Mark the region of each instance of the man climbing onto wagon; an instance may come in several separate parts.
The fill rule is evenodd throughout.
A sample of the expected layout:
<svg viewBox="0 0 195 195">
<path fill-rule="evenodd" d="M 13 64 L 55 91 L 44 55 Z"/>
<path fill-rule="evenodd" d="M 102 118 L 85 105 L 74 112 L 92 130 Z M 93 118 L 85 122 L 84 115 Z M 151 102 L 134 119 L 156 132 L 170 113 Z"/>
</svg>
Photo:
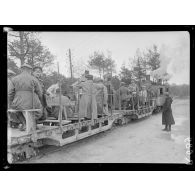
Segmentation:
<svg viewBox="0 0 195 195">
<path fill-rule="evenodd" d="M 26 123 L 25 116 L 24 118 L 22 111 L 35 108 L 33 109 L 40 109 L 40 111 L 36 111 L 35 114 L 35 120 L 38 120 L 42 115 L 42 92 L 41 87 L 38 81 L 35 77 L 31 75 L 32 70 L 31 66 L 27 64 L 23 64 L 21 67 L 22 72 L 18 75 L 12 79 L 12 83 L 9 88 L 8 91 L 8 104 L 9 108 L 16 110 L 19 110 L 19 112 L 14 113 L 18 120 L 20 121 L 21 125 L 19 128 L 22 131 L 26 129 Z"/>
</svg>

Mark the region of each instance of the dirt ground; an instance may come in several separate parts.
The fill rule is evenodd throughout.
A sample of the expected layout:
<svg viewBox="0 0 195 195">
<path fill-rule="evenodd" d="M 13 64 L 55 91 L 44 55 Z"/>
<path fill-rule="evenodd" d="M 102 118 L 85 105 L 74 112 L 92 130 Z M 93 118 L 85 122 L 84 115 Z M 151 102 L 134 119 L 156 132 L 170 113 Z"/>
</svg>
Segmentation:
<svg viewBox="0 0 195 195">
<path fill-rule="evenodd" d="M 161 131 L 164 127 L 161 122 L 162 118 L 162 114 L 160 113 L 131 123 L 126 126 L 116 128 L 68 145 L 63 147 L 60 151 L 53 152 L 49 154 L 45 155 L 38 159 L 31 160 L 30 163 L 186 163 L 185 156 L 186 158 L 186 146 L 185 139 L 190 137 L 190 130 L 189 101 L 188 99 L 184 100 L 175 99 L 172 106 L 173 114 L 176 124 L 172 128 L 171 133 Z"/>
</svg>

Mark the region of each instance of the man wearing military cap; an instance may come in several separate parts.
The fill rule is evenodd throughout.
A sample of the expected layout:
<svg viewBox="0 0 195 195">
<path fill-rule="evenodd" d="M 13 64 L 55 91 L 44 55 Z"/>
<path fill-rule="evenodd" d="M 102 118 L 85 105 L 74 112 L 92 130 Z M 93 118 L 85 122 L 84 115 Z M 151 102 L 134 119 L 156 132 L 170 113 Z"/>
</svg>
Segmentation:
<svg viewBox="0 0 195 195">
<path fill-rule="evenodd" d="M 162 124 L 165 125 L 165 129 L 162 130 L 167 131 L 171 131 L 171 125 L 174 125 L 175 123 L 172 112 L 171 105 L 173 101 L 173 100 L 170 96 L 168 92 L 165 92 L 166 97 L 165 102 L 163 105 L 162 114 Z"/>
<path fill-rule="evenodd" d="M 79 109 L 79 114 L 80 118 L 93 119 L 97 119 L 97 107 L 96 96 L 97 90 L 93 82 L 93 76 L 91 75 L 86 75 L 86 78 L 87 80 L 83 82 L 80 82 L 77 86 L 77 88 L 81 88 L 82 90 L 82 95 L 80 100 Z"/>
<path fill-rule="evenodd" d="M 35 77 L 31 75 L 32 70 L 31 66 L 27 64 L 23 64 L 21 67 L 22 72 L 18 75 L 12 79 L 12 83 L 8 91 L 8 103 L 10 108 L 17 110 L 36 109 L 40 109 L 42 108 L 41 104 L 42 100 L 42 91 L 40 85 L 38 81 Z M 20 122 L 22 124 L 20 128 L 21 130 L 25 130 L 26 126 L 26 121 L 22 113 L 23 112 L 18 112 L 17 111 L 16 116 Z M 36 111 L 35 114 L 35 119 L 39 119 L 42 115 L 42 111 Z"/>
</svg>

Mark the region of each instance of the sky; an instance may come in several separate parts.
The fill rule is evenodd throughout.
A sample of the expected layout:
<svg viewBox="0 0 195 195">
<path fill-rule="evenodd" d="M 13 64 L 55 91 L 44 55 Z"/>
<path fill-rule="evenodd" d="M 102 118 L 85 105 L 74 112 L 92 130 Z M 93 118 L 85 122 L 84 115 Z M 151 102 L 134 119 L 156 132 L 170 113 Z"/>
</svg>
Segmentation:
<svg viewBox="0 0 195 195">
<path fill-rule="evenodd" d="M 158 46 L 159 50 L 163 57 L 161 66 L 164 66 L 167 71 L 172 76 L 168 83 L 183 84 L 189 84 L 189 70 L 190 72 L 189 57 L 190 53 L 189 50 L 190 42 L 189 32 L 176 31 L 174 32 L 44 32 L 40 33 L 39 37 L 44 45 L 56 56 L 55 63 L 59 62 L 60 70 L 61 73 L 68 77 L 70 76 L 70 69 L 68 55 L 68 49 L 71 48 L 72 57 L 72 61 L 74 69 L 74 74 L 78 76 L 83 74 L 84 70 L 90 55 L 95 51 L 101 51 L 107 54 L 109 49 L 112 56 L 116 63 L 116 70 L 119 74 L 121 66 L 125 61 L 127 65 L 127 63 L 129 58 L 131 58 L 134 56 L 137 49 L 144 50 L 151 47 L 154 43 Z M 53 69 L 57 70 L 57 66 L 54 66 Z"/>
</svg>

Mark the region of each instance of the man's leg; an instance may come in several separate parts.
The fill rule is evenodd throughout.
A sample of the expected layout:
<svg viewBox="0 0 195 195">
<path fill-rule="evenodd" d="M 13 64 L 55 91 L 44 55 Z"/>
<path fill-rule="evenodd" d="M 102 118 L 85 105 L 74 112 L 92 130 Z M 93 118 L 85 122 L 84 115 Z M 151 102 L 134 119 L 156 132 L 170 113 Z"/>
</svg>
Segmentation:
<svg viewBox="0 0 195 195">
<path fill-rule="evenodd" d="M 166 124 L 164 129 L 162 130 L 167 131 L 168 129 L 168 125 Z"/>
<path fill-rule="evenodd" d="M 17 112 L 16 115 L 21 124 L 22 125 L 18 128 L 22 131 L 24 131 L 26 128 L 26 120 L 22 112 Z"/>
<path fill-rule="evenodd" d="M 171 131 L 171 126 L 170 124 L 168 130 Z"/>
</svg>

